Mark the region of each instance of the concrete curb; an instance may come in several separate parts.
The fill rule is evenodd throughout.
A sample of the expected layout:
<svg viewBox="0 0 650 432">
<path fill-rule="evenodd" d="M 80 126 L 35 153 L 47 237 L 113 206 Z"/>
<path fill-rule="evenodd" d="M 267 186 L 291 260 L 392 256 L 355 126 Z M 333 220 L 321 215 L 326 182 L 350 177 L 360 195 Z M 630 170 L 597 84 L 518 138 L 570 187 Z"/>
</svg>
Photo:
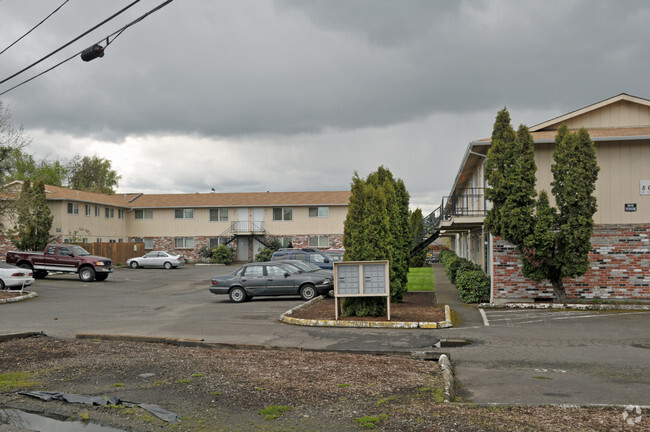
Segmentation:
<svg viewBox="0 0 650 432">
<path fill-rule="evenodd" d="M 650 311 L 650 304 L 585 304 L 541 303 L 505 303 L 501 304 L 487 303 L 482 303 L 477 307 L 484 309 L 537 309 L 590 310 L 627 310 Z"/>
<path fill-rule="evenodd" d="M 33 298 L 38 296 L 38 294 L 34 291 L 22 291 L 26 294 L 24 295 L 12 298 L 4 299 L 0 299 L 0 304 L 18 302 Z M 8 290 L 11 292 L 15 292 L 16 291 Z"/>
<path fill-rule="evenodd" d="M 42 331 L 40 332 L 31 332 L 17 333 L 0 335 L 0 342 L 2 342 L 15 339 L 20 339 L 34 337 L 39 337 L 46 336 Z"/>
<path fill-rule="evenodd" d="M 454 401 L 456 396 L 455 389 L 455 381 L 451 364 L 451 362 L 446 354 L 441 354 L 438 362 L 441 368 L 444 381 L 444 402 L 449 403 Z"/>
<path fill-rule="evenodd" d="M 334 327 L 357 328 L 382 328 L 413 329 L 417 328 L 426 329 L 430 329 L 447 328 L 452 327 L 451 308 L 445 304 L 445 320 L 440 322 L 408 322 L 392 321 L 388 322 L 384 321 L 367 321 L 335 320 L 303 319 L 291 317 L 293 313 L 318 301 L 325 298 L 325 296 L 319 296 L 282 314 L 278 320 L 286 324 L 316 327 Z"/>
</svg>

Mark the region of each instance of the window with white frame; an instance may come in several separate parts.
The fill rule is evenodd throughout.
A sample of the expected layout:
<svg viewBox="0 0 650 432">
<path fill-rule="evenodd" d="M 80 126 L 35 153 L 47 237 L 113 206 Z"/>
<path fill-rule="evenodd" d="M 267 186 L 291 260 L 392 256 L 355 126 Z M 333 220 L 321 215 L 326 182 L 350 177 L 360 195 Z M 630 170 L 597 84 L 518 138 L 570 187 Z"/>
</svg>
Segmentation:
<svg viewBox="0 0 650 432">
<path fill-rule="evenodd" d="M 102 238 L 99 238 L 99 236 L 96 240 L 97 243 L 101 243 L 102 242 Z"/>
<path fill-rule="evenodd" d="M 194 217 L 194 209 L 175 209 L 175 218 L 178 219 L 193 219 Z"/>
<path fill-rule="evenodd" d="M 153 219 L 153 215 L 154 213 L 153 209 L 136 209 L 134 212 L 134 217 L 137 221 L 138 219 L 142 220 L 149 220 Z"/>
<path fill-rule="evenodd" d="M 96 217 L 100 217 L 100 207 L 98 206 L 94 206 L 94 216 Z"/>
<path fill-rule="evenodd" d="M 325 218 L 329 217 L 329 207 L 309 207 L 309 216 L 310 218 L 314 217 Z"/>
<path fill-rule="evenodd" d="M 118 218 L 120 219 L 124 219 L 125 217 L 125 213 L 124 209 L 118 209 Z"/>
<path fill-rule="evenodd" d="M 91 206 L 89 204 L 85 204 L 85 216 L 90 216 L 91 214 Z"/>
<path fill-rule="evenodd" d="M 230 239 L 227 237 L 214 237 L 209 239 L 209 245 L 210 249 L 211 249 L 220 245 L 226 245 Z"/>
<path fill-rule="evenodd" d="M 105 218 L 114 218 L 114 208 L 105 207 Z"/>
<path fill-rule="evenodd" d="M 308 245 L 311 247 L 328 247 L 329 245 L 329 237 L 327 236 L 310 236 L 308 241 Z"/>
<path fill-rule="evenodd" d="M 69 214 L 78 215 L 79 213 L 79 207 L 77 203 L 68 203 L 67 206 L 67 213 Z"/>
<path fill-rule="evenodd" d="M 214 222 L 227 222 L 229 219 L 229 208 L 211 208 L 213 209 L 209 209 L 209 221 Z"/>
<path fill-rule="evenodd" d="M 192 237 L 179 237 L 175 238 L 175 247 L 179 249 L 193 249 L 194 247 L 194 238 Z"/>
<path fill-rule="evenodd" d="M 145 249 L 153 249 L 154 247 L 154 239 L 152 238 L 144 238 L 143 240 Z"/>
<path fill-rule="evenodd" d="M 292 207 L 275 207 L 277 208 L 273 208 L 273 220 L 276 221 L 292 221 L 292 217 L 293 209 Z"/>
<path fill-rule="evenodd" d="M 282 247 L 288 247 L 293 246 L 293 238 L 291 237 L 284 237 L 281 239 L 282 245 Z"/>
</svg>

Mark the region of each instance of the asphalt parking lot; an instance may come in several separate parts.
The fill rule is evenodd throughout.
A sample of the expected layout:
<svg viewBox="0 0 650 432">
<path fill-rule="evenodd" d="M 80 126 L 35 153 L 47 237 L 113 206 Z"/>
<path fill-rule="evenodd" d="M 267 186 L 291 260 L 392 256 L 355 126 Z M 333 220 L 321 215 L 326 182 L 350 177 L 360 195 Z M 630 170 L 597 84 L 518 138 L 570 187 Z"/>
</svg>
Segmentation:
<svg viewBox="0 0 650 432">
<path fill-rule="evenodd" d="M 650 405 L 650 312 L 541 311 L 537 310 L 485 310 L 483 317 L 476 308 L 464 307 L 467 319 L 458 327 L 447 329 L 378 329 L 307 327 L 287 325 L 278 321 L 280 314 L 302 303 L 300 297 L 260 298 L 240 304 L 230 303 L 227 296 L 216 296 L 208 292 L 210 276 L 232 272 L 237 266 L 190 266 L 178 270 L 118 268 L 105 282 L 82 283 L 75 275 L 58 275 L 36 281 L 32 288 L 40 297 L 19 303 L 0 305 L 0 334 L 41 331 L 52 337 L 72 338 L 81 333 L 166 337 L 199 340 L 211 343 L 241 344 L 325 350 L 342 350 L 391 352 L 438 351 L 450 354 L 463 398 L 479 403 L 544 404 L 615 404 Z M 434 346 L 441 339 L 467 340 L 469 345 L 438 348 Z"/>
</svg>

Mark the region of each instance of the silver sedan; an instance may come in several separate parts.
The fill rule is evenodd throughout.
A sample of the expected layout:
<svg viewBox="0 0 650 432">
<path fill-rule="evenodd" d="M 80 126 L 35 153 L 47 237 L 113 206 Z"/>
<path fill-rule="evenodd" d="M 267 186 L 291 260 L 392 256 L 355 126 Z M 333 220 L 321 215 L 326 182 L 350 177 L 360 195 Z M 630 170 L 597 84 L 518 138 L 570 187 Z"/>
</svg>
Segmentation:
<svg viewBox="0 0 650 432">
<path fill-rule="evenodd" d="M 168 269 L 182 267 L 184 266 L 185 260 L 183 255 L 177 255 L 170 252 L 162 251 L 151 251 L 141 257 L 130 258 L 126 262 L 127 265 L 134 269 L 142 267 L 152 267 Z"/>
</svg>

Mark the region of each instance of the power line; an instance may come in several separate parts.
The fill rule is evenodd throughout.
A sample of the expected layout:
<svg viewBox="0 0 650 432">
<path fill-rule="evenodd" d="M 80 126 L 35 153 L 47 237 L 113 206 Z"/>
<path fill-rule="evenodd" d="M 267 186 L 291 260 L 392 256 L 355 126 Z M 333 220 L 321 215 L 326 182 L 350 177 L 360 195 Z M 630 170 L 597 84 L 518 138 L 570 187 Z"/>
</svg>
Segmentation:
<svg viewBox="0 0 650 432">
<path fill-rule="evenodd" d="M 4 53 L 6 51 L 25 37 L 42 24 L 53 15 L 66 4 L 69 0 L 65 0 L 62 4 L 41 21 L 33 27 L 27 32 L 0 52 L 0 55 Z"/>
<path fill-rule="evenodd" d="M 110 44 L 128 28 L 141 21 L 151 14 L 161 9 L 173 1 L 174 0 L 167 0 L 161 4 L 117 30 L 106 37 L 97 42 L 98 43 L 106 40 L 106 47 Z M 1 96 L 16 88 L 21 86 L 37 78 L 54 69 L 80 55 L 84 51 L 82 50 L 44 71 L 12 87 L 0 93 Z M 114 39 L 110 40 L 111 36 Z"/>
<path fill-rule="evenodd" d="M 96 25 L 79 36 L 35 62 L 5 79 L 0 82 L 2 84 L 11 79 L 24 72 L 55 54 L 78 40 L 89 33 L 113 19 L 127 10 L 142 0 L 135 0 L 135 1 L 103 21 Z"/>
</svg>

